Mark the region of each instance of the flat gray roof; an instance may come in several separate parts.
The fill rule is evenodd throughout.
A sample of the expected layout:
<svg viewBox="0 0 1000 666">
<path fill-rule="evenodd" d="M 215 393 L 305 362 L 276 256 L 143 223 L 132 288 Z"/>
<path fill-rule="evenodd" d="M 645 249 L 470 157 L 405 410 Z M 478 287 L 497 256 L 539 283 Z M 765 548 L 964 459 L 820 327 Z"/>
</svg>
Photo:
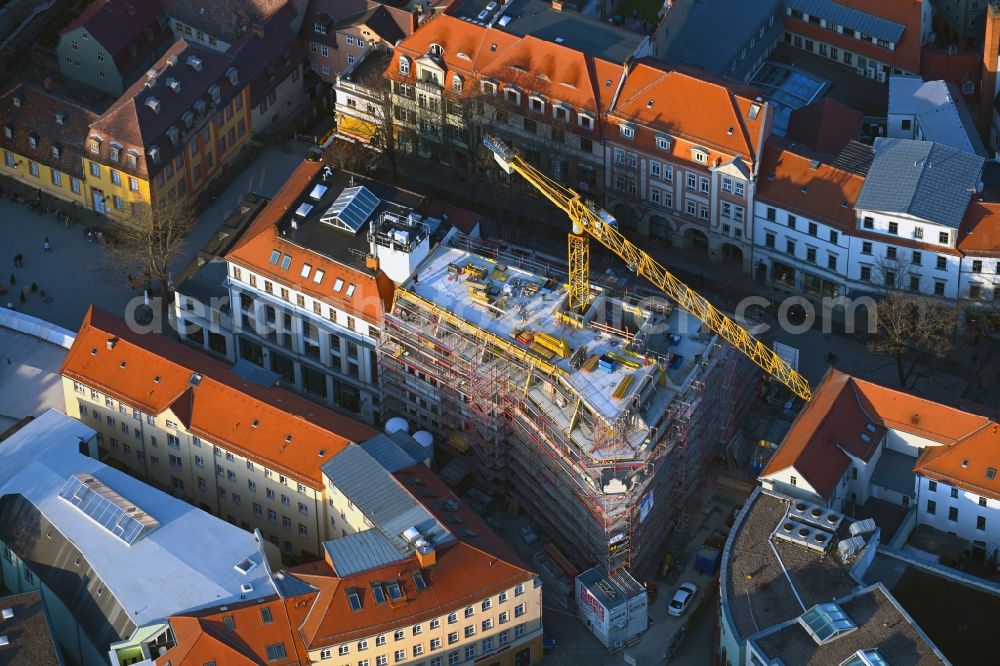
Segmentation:
<svg viewBox="0 0 1000 666">
<path fill-rule="evenodd" d="M 867 35 L 893 43 L 898 43 L 902 37 L 905 29 L 903 25 L 875 15 L 849 7 L 831 0 L 785 0 L 786 6 L 792 9 L 827 20 L 828 23 L 835 23 L 844 27 L 853 29 Z"/>
<path fill-rule="evenodd" d="M 963 220 L 966 209 L 979 183 L 985 159 L 981 157 L 934 142 L 879 137 L 874 144 L 875 156 L 855 205 L 857 210 L 901 214 L 957 229 Z"/>
<path fill-rule="evenodd" d="M 577 578 L 587 589 L 593 595 L 608 609 L 616 608 L 631 599 L 645 593 L 645 588 L 634 579 L 626 570 L 622 569 L 610 574 L 604 567 L 596 566 L 578 575 Z"/>
<path fill-rule="evenodd" d="M 879 460 L 876 464 L 871 481 L 871 483 L 912 497 L 915 491 L 914 474 L 913 469 L 916 463 L 916 456 L 912 456 L 889 449 L 884 449 L 881 453 Z"/>
<path fill-rule="evenodd" d="M 915 116 L 925 140 L 940 143 L 953 148 L 985 157 L 986 152 L 970 112 L 955 84 L 942 80 L 924 81 L 918 76 L 894 75 L 889 80 L 888 112 L 892 121 L 892 114 Z"/>
<path fill-rule="evenodd" d="M 371 529 L 351 534 L 323 543 L 329 556 L 334 570 L 339 577 L 346 577 L 357 573 L 374 569 L 406 558 L 388 538 L 377 529 Z"/>
<path fill-rule="evenodd" d="M 85 558 L 93 572 L 122 609 L 125 619 L 138 626 L 165 619 L 168 615 L 236 601 L 261 597 L 275 592 L 260 547 L 253 535 L 79 452 L 80 441 L 90 441 L 97 433 L 78 421 L 50 409 L 0 444 L 0 496 L 22 496 L 63 538 Z M 73 474 L 86 474 L 94 477 L 158 521 L 158 525 L 129 546 L 58 494 Z M 58 542 L 35 538 L 33 547 L 41 558 L 46 544 Z M 244 576 L 234 566 L 248 559 L 255 565 Z M 95 581 L 82 581 L 75 575 L 78 596 Z M 58 567 L 48 566 L 44 570 L 58 576 Z M 240 590 L 243 583 L 253 586 L 251 591 Z M 25 507 L 11 506 L 10 510 L 24 512 Z"/>
</svg>

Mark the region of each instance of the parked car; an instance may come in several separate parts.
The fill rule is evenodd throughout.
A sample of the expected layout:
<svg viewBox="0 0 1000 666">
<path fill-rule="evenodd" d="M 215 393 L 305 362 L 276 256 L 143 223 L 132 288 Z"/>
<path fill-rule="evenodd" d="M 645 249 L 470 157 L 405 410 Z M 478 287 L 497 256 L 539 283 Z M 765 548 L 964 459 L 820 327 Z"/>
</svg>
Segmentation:
<svg viewBox="0 0 1000 666">
<path fill-rule="evenodd" d="M 520 533 L 523 541 L 528 545 L 532 545 L 538 541 L 538 536 L 532 528 L 531 526 L 525 525 L 520 529 Z"/>
<path fill-rule="evenodd" d="M 667 609 L 668 614 L 675 616 L 681 616 L 686 611 L 697 592 L 697 587 L 693 583 L 685 582 L 679 586 L 673 597 L 669 603 Z"/>
</svg>

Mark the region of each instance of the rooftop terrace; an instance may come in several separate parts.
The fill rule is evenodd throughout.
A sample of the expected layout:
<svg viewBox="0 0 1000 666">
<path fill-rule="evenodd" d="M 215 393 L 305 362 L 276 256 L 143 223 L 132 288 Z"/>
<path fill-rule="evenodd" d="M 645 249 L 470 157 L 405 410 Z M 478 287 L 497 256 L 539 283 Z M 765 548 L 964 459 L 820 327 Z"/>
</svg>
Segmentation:
<svg viewBox="0 0 1000 666">
<path fill-rule="evenodd" d="M 639 417 L 627 434 L 633 451 L 625 456 L 632 458 L 649 435 L 649 427 L 657 423 L 671 400 L 688 386 L 698 362 L 711 352 L 716 336 L 702 333 L 699 321 L 662 301 L 637 303 L 616 298 L 600 287 L 592 287 L 592 302 L 582 319 L 583 327 L 568 323 L 564 312 L 567 292 L 563 279 L 539 275 L 512 266 L 495 263 L 465 249 L 439 245 L 403 288 L 527 353 L 541 364 L 549 364 L 563 377 L 565 385 L 597 415 L 611 425 L 630 412 Z M 537 384 L 528 393 L 558 424 L 569 430 L 577 407 Z M 585 450 L 591 450 L 592 436 L 578 426 L 572 435 Z M 595 457 L 607 459 L 611 452 L 593 451 Z"/>
</svg>

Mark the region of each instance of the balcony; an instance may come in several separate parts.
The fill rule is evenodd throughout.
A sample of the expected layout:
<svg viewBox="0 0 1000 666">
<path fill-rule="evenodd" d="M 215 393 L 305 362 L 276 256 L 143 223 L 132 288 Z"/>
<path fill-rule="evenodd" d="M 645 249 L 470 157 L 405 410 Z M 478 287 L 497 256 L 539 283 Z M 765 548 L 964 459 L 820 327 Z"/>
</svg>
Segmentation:
<svg viewBox="0 0 1000 666">
<path fill-rule="evenodd" d="M 416 80 L 416 86 L 417 90 L 437 95 L 441 94 L 443 90 L 441 84 L 432 80 L 427 79 L 425 80 Z"/>
</svg>

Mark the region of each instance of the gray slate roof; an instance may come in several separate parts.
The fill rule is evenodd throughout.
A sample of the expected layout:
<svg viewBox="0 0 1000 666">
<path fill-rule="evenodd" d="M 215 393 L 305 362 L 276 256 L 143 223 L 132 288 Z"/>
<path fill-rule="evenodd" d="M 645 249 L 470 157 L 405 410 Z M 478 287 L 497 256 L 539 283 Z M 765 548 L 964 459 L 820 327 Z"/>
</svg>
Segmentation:
<svg viewBox="0 0 1000 666">
<path fill-rule="evenodd" d="M 371 455 L 359 446 L 348 446 L 320 467 L 332 484 L 352 502 L 400 552 L 408 547 L 407 541 L 400 535 L 409 528 L 414 526 L 431 542 L 437 544 L 453 538 L 446 528 L 422 505 Z"/>
<path fill-rule="evenodd" d="M 954 228 L 960 227 L 967 207 L 980 179 L 984 162 L 984 158 L 932 142 L 883 138 L 875 141 L 875 157 L 855 205 L 857 210 L 901 214 Z"/>
<path fill-rule="evenodd" d="M 413 455 L 394 440 L 397 435 L 401 435 L 413 441 L 411 437 L 405 433 L 399 432 L 391 436 L 384 433 L 380 433 L 374 437 L 358 445 L 362 448 L 389 472 L 395 472 L 413 466 L 419 462 Z"/>
<path fill-rule="evenodd" d="M 701 0 L 692 5 L 681 25 L 670 27 L 678 32 L 663 54 L 657 53 L 662 59 L 670 63 L 694 66 L 715 74 L 742 80 L 749 74 L 750 69 L 782 30 L 781 12 L 782 0 Z M 740 57 L 744 48 L 748 49 L 746 55 L 734 71 L 729 68 L 732 62 Z M 757 34 L 761 26 L 765 26 L 765 35 L 759 39 Z M 747 46 L 751 37 L 756 38 L 752 49 Z M 772 24 L 768 24 L 769 16 L 777 16 Z"/>
<path fill-rule="evenodd" d="M 861 11 L 836 3 L 831 0 L 786 0 L 786 6 L 792 9 L 836 23 L 842 26 L 856 30 L 873 37 L 895 43 L 899 42 L 905 29 L 904 25 Z"/>
</svg>

